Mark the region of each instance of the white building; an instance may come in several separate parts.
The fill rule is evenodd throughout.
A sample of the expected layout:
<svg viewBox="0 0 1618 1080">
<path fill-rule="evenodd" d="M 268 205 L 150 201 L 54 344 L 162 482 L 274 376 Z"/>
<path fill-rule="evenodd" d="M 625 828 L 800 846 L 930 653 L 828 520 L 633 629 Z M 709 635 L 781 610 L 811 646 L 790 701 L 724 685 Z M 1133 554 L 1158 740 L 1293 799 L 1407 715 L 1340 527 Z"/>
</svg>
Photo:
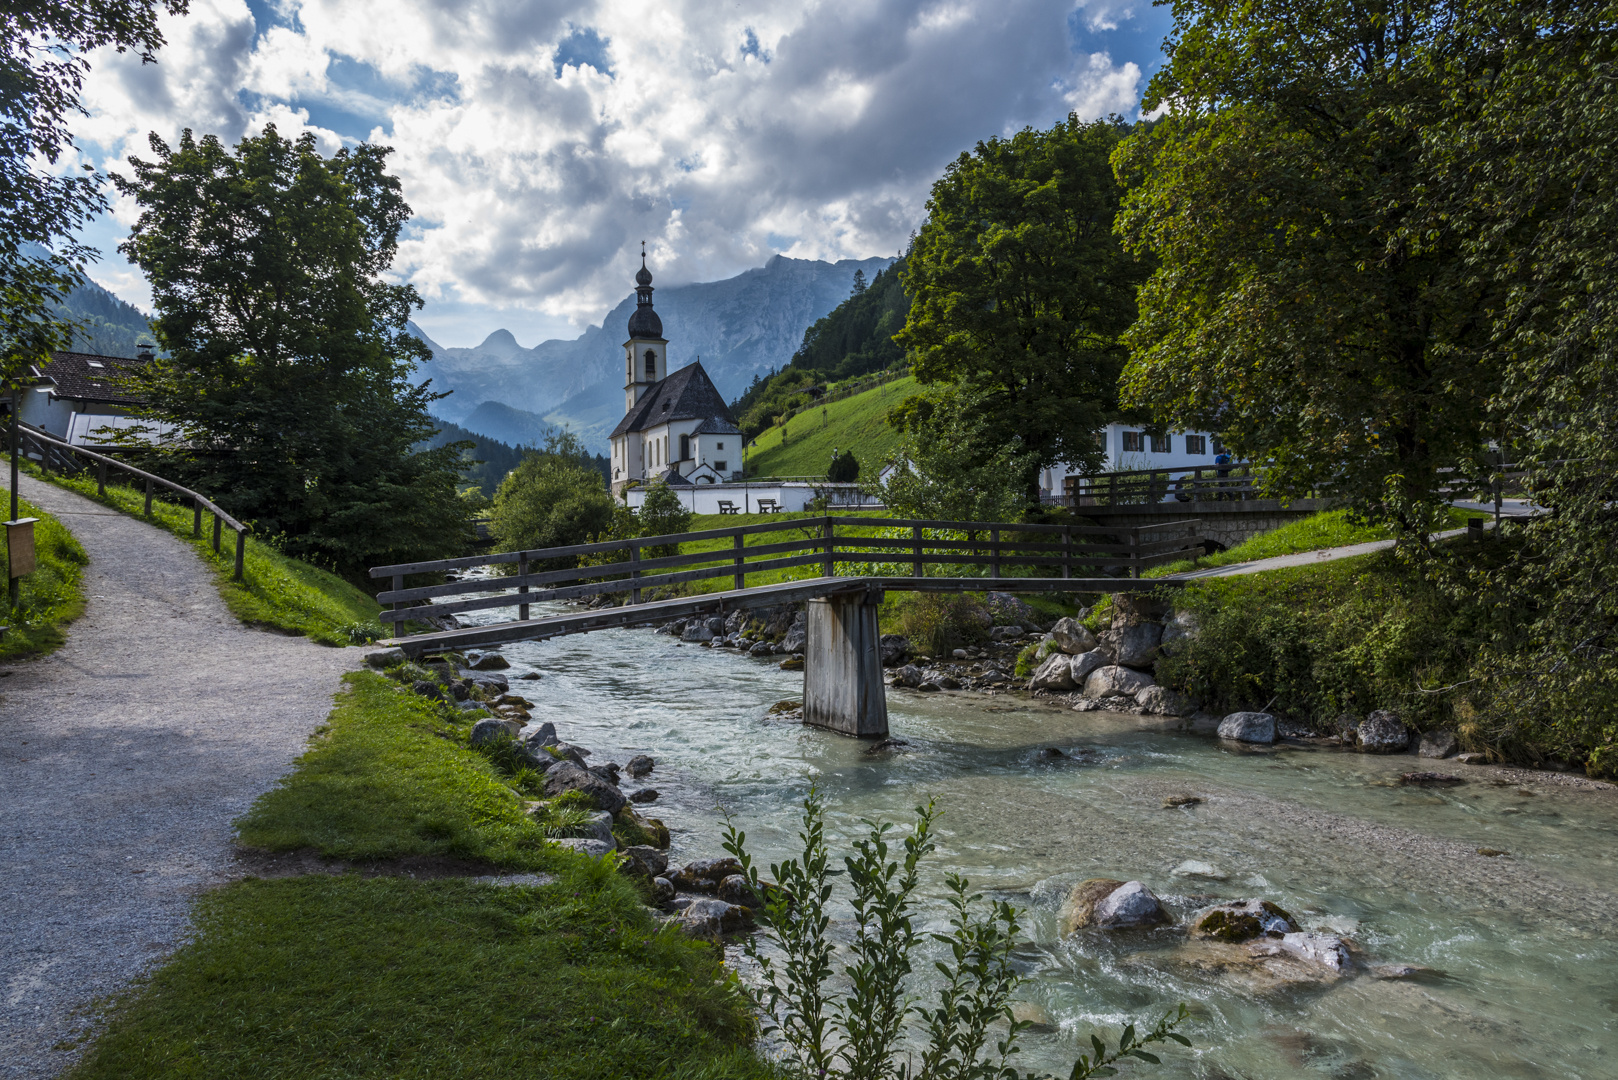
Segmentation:
<svg viewBox="0 0 1618 1080">
<path fill-rule="evenodd" d="M 148 429 L 142 441 L 174 429 L 175 425 L 131 417 L 128 410 L 143 403 L 138 391 L 128 383 L 153 359 L 148 351 L 133 359 L 63 351 L 52 353 L 50 361 L 29 367 L 27 385 L 21 388 L 19 420 L 76 446 L 93 447 L 108 440 L 105 436 L 115 430 L 138 426 Z"/>
<path fill-rule="evenodd" d="M 1100 433 L 1105 449 L 1101 472 L 1180 469 L 1214 465 L 1216 456 L 1224 449 L 1218 437 L 1206 432 L 1174 431 L 1153 436 L 1146 428 L 1119 422 L 1110 424 Z M 1067 496 L 1078 476 L 1070 465 L 1059 464 L 1041 472 L 1040 485 L 1046 496 Z"/>
</svg>

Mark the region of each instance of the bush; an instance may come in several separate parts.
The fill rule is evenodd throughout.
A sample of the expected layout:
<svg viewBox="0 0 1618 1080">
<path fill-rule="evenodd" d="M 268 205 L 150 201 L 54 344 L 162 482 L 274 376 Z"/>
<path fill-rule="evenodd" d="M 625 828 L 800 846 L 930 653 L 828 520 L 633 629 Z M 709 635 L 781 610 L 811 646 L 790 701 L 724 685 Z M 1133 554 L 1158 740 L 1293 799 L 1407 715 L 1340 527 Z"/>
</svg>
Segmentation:
<svg viewBox="0 0 1618 1080">
<path fill-rule="evenodd" d="M 840 451 L 834 450 L 826 476 L 827 481 L 833 483 L 852 483 L 858 480 L 860 473 L 860 464 L 852 450 Z"/>
<path fill-rule="evenodd" d="M 993 616 L 980 594 L 909 593 L 902 596 L 896 603 L 899 632 L 905 635 L 917 649 L 934 656 L 945 655 L 954 649 L 985 642 L 993 625 Z"/>
<path fill-rule="evenodd" d="M 575 436 L 568 433 L 548 438 L 545 449 L 529 454 L 502 482 L 494 497 L 490 529 L 504 551 L 515 551 L 589 543 L 611 529 L 616 506 L 599 471 L 590 464 Z M 570 557 L 536 562 L 533 567 L 540 570 L 569 569 L 578 561 Z"/>
<path fill-rule="evenodd" d="M 640 536 L 651 536 L 678 534 L 689 530 L 693 513 L 680 502 L 678 495 L 665 482 L 658 480 L 648 487 L 639 517 Z M 679 553 L 673 545 L 654 549 L 647 549 L 649 557 L 660 557 Z"/>
</svg>

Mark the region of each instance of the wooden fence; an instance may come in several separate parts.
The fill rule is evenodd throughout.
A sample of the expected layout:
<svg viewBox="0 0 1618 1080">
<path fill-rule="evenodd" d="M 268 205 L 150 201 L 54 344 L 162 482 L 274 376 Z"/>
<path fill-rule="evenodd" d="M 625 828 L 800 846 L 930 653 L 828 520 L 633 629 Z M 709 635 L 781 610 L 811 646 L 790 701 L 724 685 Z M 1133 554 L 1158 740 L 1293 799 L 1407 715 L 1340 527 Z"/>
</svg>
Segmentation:
<svg viewBox="0 0 1618 1080">
<path fill-rule="evenodd" d="M 1051 501 L 1070 507 L 1148 505 L 1177 502 L 1238 501 L 1278 497 L 1277 493 L 1265 490 L 1258 467 L 1248 461 L 1230 464 L 1119 471 L 1088 476 L 1070 475 L 1065 478 L 1063 495 Z M 1494 464 L 1486 477 L 1466 477 L 1449 468 L 1440 472 L 1450 477 L 1437 493 L 1453 498 L 1472 496 L 1500 501 L 1502 491 L 1527 474 L 1516 464 Z M 1286 498 L 1332 498 L 1333 488 L 1329 486 L 1285 493 Z"/>
<path fill-rule="evenodd" d="M 241 581 L 244 575 L 245 543 L 250 526 L 238 521 L 206 497 L 192 490 L 116 459 L 70 444 L 32 426 L 19 423 L 16 429 L 23 459 L 35 461 L 46 474 L 54 470 L 64 474 L 76 474 L 95 466 L 99 493 L 105 497 L 109 471 L 126 474 L 143 484 L 145 497 L 144 514 L 150 517 L 155 489 L 163 489 L 189 500 L 194 512 L 193 537 L 202 537 L 204 510 L 213 516 L 212 545 L 216 553 L 220 551 L 222 527 L 228 527 L 236 533 L 234 580 Z"/>
<path fill-rule="evenodd" d="M 746 589 L 747 574 L 818 565 L 824 578 L 836 577 L 840 565 L 899 567 L 899 576 L 925 588 L 928 567 L 974 568 L 982 573 L 970 580 L 1014 589 L 1019 578 L 1004 571 L 1045 569 L 1061 579 L 1073 579 L 1076 571 L 1124 570 L 1137 579 L 1144 568 L 1202 553 L 1204 543 L 1195 533 L 1196 523 L 1183 521 L 1131 528 L 870 518 L 830 515 L 695 532 L 378 567 L 370 571 L 372 578 L 391 579 L 391 587 L 378 595 L 379 602 L 393 605 L 381 618 L 393 622 L 516 606 L 521 620 L 530 619 L 530 603 L 629 592 L 632 605 L 642 603 L 642 590 L 728 577 L 736 590 Z M 458 572 L 481 567 L 499 567 L 505 573 L 408 588 L 404 580 L 410 575 Z M 718 550 L 666 554 L 682 543 L 730 541 Z M 783 539 L 749 545 L 746 540 L 768 534 L 787 534 Z M 879 530 L 881 535 L 850 535 L 848 529 Z M 889 570 L 890 587 L 903 589 Z"/>
</svg>

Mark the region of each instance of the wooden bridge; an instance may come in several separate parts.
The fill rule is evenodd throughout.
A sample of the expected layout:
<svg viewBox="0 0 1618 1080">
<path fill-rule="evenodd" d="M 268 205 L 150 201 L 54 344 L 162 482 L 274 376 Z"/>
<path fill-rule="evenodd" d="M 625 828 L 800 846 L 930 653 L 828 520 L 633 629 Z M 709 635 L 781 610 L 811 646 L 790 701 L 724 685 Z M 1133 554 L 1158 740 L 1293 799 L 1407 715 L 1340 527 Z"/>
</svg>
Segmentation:
<svg viewBox="0 0 1618 1080">
<path fill-rule="evenodd" d="M 859 737 L 886 735 L 887 721 L 876 611 L 887 591 L 1111 592 L 1173 584 L 1139 577 L 1144 568 L 1201 554 L 1205 547 L 1192 522 L 1180 521 L 1120 529 L 1095 526 L 887 519 L 828 515 L 702 531 L 372 568 L 371 577 L 391 580 L 377 600 L 392 607 L 382 617 L 400 630 L 405 624 L 477 611 L 516 611 L 516 617 L 481 625 L 397 635 L 389 643 L 412 655 L 510 643 L 807 601 L 804 721 Z M 626 603 L 551 617 L 531 618 L 532 603 L 617 595 Z M 651 596 L 680 586 L 722 580 L 731 588 L 685 596 Z M 411 586 L 411 576 L 457 574 L 457 581 Z M 811 566 L 819 572 L 803 579 L 789 576 Z M 703 545 L 703 550 L 681 552 L 681 545 Z"/>
</svg>

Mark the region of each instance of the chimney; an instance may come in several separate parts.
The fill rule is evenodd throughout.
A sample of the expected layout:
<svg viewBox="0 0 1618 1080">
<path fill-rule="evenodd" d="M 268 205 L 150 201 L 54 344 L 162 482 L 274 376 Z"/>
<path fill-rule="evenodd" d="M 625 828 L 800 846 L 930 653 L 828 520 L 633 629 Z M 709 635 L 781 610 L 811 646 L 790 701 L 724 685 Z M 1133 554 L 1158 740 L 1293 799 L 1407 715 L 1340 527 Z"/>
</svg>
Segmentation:
<svg viewBox="0 0 1618 1080">
<path fill-rule="evenodd" d="M 156 347 L 146 342 L 142 342 L 137 345 L 138 350 L 136 359 L 144 363 L 149 363 L 155 358 L 152 350 Z"/>
</svg>

